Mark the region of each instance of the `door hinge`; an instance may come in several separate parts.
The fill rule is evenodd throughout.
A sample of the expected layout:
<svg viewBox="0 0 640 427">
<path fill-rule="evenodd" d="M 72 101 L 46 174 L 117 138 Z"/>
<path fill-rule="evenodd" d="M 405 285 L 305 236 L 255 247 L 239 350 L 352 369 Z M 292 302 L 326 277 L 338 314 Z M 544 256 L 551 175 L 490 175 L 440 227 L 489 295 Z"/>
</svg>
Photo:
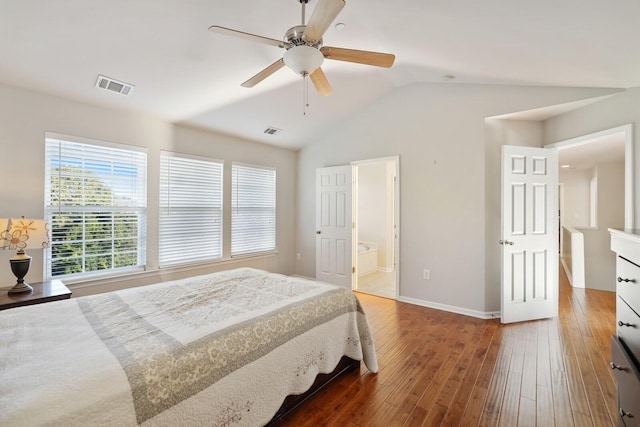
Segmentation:
<svg viewBox="0 0 640 427">
<path fill-rule="evenodd" d="M 352 267 L 352 273 L 355 274 L 356 270 L 356 268 L 354 267 Z"/>
</svg>

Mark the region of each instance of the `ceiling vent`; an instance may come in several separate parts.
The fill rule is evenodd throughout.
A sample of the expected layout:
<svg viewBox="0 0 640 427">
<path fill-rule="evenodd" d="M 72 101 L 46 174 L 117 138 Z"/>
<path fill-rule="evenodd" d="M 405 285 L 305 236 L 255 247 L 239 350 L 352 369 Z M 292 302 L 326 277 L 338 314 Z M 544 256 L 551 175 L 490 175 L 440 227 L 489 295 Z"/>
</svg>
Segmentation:
<svg viewBox="0 0 640 427">
<path fill-rule="evenodd" d="M 280 129 L 274 127 L 268 126 L 264 131 L 264 133 L 270 135 L 274 135 L 283 131 Z"/>
<path fill-rule="evenodd" d="M 126 83 L 101 75 L 99 75 L 95 85 L 98 89 L 99 88 L 119 93 L 125 95 L 129 95 L 133 91 L 134 87 L 133 85 Z"/>
</svg>

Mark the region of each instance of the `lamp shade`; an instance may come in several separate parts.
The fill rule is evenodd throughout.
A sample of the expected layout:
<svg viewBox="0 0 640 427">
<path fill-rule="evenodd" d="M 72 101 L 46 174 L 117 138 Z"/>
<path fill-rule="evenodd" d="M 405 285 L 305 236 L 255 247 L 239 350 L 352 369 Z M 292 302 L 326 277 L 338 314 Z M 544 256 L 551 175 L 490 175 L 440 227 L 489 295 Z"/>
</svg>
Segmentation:
<svg viewBox="0 0 640 427">
<path fill-rule="evenodd" d="M 304 45 L 298 45 L 300 46 L 295 46 L 286 51 L 283 57 L 284 63 L 295 72 L 300 75 L 305 75 L 310 74 L 318 68 L 322 64 L 324 57 L 322 53 L 316 48 Z"/>
<path fill-rule="evenodd" d="M 9 230 L 9 219 L 7 218 L 0 218 L 0 249 L 8 249 L 9 241 L 7 237 Z"/>
<path fill-rule="evenodd" d="M 0 230 L 7 229 L 9 230 L 3 233 L 0 249 L 15 249 L 19 250 L 30 249 L 38 249 L 48 248 L 50 243 L 49 234 L 49 227 L 47 221 L 37 219 L 13 218 L 9 220 L 7 228 L 2 228 L 4 225 L 3 220 L 0 220 Z"/>
</svg>

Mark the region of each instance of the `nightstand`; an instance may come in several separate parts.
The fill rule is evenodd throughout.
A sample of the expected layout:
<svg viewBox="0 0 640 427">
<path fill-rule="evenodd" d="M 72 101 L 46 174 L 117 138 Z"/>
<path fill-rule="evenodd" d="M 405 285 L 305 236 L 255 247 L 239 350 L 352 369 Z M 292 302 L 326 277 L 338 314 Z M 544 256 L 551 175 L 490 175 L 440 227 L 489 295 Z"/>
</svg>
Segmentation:
<svg viewBox="0 0 640 427">
<path fill-rule="evenodd" d="M 59 280 L 51 280 L 38 283 L 29 283 L 33 288 L 33 292 L 28 292 L 10 295 L 6 291 L 0 291 L 0 310 L 3 310 L 15 307 L 37 304 L 59 300 L 68 299 L 71 297 L 71 291 Z"/>
</svg>

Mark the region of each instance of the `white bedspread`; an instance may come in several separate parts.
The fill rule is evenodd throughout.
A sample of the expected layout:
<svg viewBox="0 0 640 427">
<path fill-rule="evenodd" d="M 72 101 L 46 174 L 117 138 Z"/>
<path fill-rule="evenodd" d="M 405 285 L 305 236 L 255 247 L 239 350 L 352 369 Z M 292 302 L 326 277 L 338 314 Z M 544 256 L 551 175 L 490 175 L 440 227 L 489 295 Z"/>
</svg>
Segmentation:
<svg viewBox="0 0 640 427">
<path fill-rule="evenodd" d="M 365 315 L 352 292 L 328 284 L 245 268 L 116 292 L 0 311 L 0 426 L 30 426 L 45 425 L 78 426 L 178 425 L 261 426 L 271 419 L 287 395 L 302 393 L 310 387 L 318 373 L 330 373 L 343 355 L 364 361 L 370 371 L 377 372 L 378 367 L 371 335 Z"/>
</svg>

